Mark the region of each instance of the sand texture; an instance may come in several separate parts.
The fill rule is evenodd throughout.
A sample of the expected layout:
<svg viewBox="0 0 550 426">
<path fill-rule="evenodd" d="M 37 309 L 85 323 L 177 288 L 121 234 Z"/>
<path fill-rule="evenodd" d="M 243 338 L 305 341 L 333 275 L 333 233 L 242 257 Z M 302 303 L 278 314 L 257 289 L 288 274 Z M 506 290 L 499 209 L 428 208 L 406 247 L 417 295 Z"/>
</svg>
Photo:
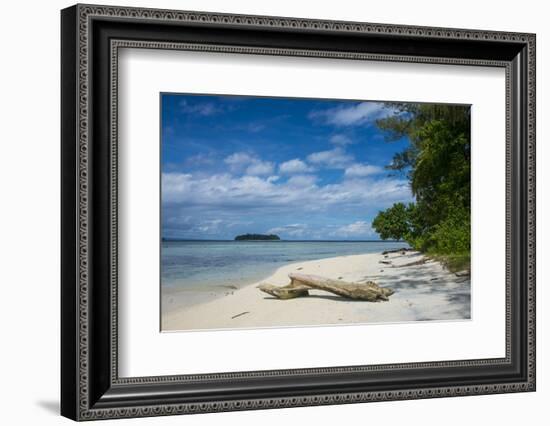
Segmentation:
<svg viewBox="0 0 550 426">
<path fill-rule="evenodd" d="M 280 268 L 271 276 L 259 282 L 236 289 L 226 289 L 220 298 L 192 305 L 186 303 L 186 293 L 163 295 L 162 331 L 301 326 L 436 320 L 470 319 L 470 278 L 456 275 L 448 271 L 438 262 L 427 259 L 419 252 L 408 251 L 386 254 L 371 254 L 344 256 L 289 264 Z M 282 286 L 289 283 L 288 275 L 292 271 L 352 282 L 374 281 L 382 287 L 389 287 L 396 291 L 387 301 L 375 302 L 349 300 L 323 291 L 311 290 L 309 296 L 286 300 L 281 300 L 260 291 L 257 287 L 261 282 Z M 427 260 L 424 264 L 413 264 L 422 259 Z"/>
</svg>

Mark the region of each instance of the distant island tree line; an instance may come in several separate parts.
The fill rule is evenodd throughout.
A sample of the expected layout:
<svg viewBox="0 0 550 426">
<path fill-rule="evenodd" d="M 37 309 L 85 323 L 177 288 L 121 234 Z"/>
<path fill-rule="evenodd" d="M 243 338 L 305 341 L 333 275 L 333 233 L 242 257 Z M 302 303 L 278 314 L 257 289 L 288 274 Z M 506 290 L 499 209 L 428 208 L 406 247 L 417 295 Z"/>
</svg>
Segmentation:
<svg viewBox="0 0 550 426">
<path fill-rule="evenodd" d="M 278 235 L 272 234 L 241 234 L 243 235 L 239 235 L 234 238 L 235 241 L 279 241 L 280 237 Z"/>
</svg>

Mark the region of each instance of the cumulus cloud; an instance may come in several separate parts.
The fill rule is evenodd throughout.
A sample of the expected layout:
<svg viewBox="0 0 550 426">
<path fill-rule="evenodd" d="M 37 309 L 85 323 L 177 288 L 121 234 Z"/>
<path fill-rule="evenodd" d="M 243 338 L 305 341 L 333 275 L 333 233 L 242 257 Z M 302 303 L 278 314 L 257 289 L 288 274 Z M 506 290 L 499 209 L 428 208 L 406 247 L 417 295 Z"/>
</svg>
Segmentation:
<svg viewBox="0 0 550 426">
<path fill-rule="evenodd" d="M 358 206 L 362 208 L 383 207 L 398 201 L 406 201 L 412 198 L 407 180 L 394 178 L 375 181 L 363 178 L 347 179 L 341 182 L 318 186 L 314 175 L 299 175 L 293 176 L 285 182 L 278 183 L 267 177 L 245 175 L 238 177 L 227 174 L 219 174 L 206 177 L 180 173 L 162 173 L 162 199 L 165 204 L 180 204 L 187 207 L 202 206 L 236 210 L 243 209 L 267 209 L 274 213 L 278 209 L 285 212 L 291 211 L 325 210 L 334 207 L 339 210 L 344 206 Z"/>
<path fill-rule="evenodd" d="M 222 221 L 221 219 L 211 219 L 213 220 L 208 220 L 200 222 L 197 228 L 197 230 L 203 233 L 210 234 L 217 232 Z"/>
<path fill-rule="evenodd" d="M 210 116 L 222 113 L 223 109 L 219 106 L 211 102 L 204 102 L 202 101 L 191 103 L 184 99 L 179 103 L 182 112 L 189 114 L 194 114 L 202 116 Z"/>
<path fill-rule="evenodd" d="M 213 165 L 215 162 L 214 157 L 203 153 L 200 153 L 189 157 L 185 160 L 184 164 L 186 167 L 195 166 Z"/>
<path fill-rule="evenodd" d="M 360 164 L 356 163 L 346 168 L 345 173 L 345 177 L 364 177 L 379 174 L 385 170 L 381 167 L 372 165 L 364 164 Z"/>
<path fill-rule="evenodd" d="M 337 147 L 331 150 L 322 151 L 313 153 L 307 156 L 307 160 L 312 164 L 321 165 L 331 168 L 344 168 L 354 160 L 354 157 L 346 152 L 342 147 Z"/>
<path fill-rule="evenodd" d="M 309 114 L 310 119 L 320 120 L 326 124 L 338 126 L 353 126 L 365 124 L 373 121 L 389 114 L 393 111 L 391 108 L 386 108 L 383 103 L 373 102 L 362 102 L 347 106 L 340 106 L 318 111 L 314 111 Z"/>
<path fill-rule="evenodd" d="M 341 134 L 335 134 L 330 137 L 330 142 L 335 145 L 340 146 L 344 146 L 349 145 L 355 143 L 352 139 L 345 135 Z"/>
<path fill-rule="evenodd" d="M 172 211 L 171 214 L 163 214 L 163 233 L 168 235 L 172 238 L 217 238 L 221 234 L 229 232 L 237 226 L 251 224 L 251 222 L 236 221 L 232 220 L 231 221 L 218 218 L 208 218 L 204 219 L 200 217 L 192 217 L 188 215 L 183 215 L 177 214 L 177 211 Z"/>
<path fill-rule="evenodd" d="M 290 177 L 287 182 L 287 186 L 290 187 L 294 188 L 299 187 L 303 188 L 304 187 L 310 187 L 315 185 L 317 179 L 316 176 L 308 175 L 297 175 Z"/>
<path fill-rule="evenodd" d="M 230 155 L 223 160 L 225 164 L 229 165 L 231 172 L 238 173 L 243 171 L 247 174 L 256 176 L 269 175 L 273 173 L 275 167 L 273 162 L 263 161 L 256 157 L 245 152 L 238 152 Z"/>
<path fill-rule="evenodd" d="M 272 228 L 267 231 L 268 234 L 279 234 L 293 238 L 299 237 L 303 237 L 309 233 L 309 227 L 305 224 L 296 223 L 294 224 L 290 224 L 276 227 Z"/>
<path fill-rule="evenodd" d="M 288 174 L 305 173 L 313 171 L 313 168 L 309 166 L 301 160 L 297 158 L 290 160 L 280 164 L 279 169 L 280 174 Z"/>
<path fill-rule="evenodd" d="M 224 159 L 225 163 L 232 167 L 236 167 L 241 168 L 245 166 L 255 160 L 255 158 L 249 154 L 244 152 L 238 152 L 230 155 Z"/>
<path fill-rule="evenodd" d="M 330 225 L 318 225 L 313 227 L 303 223 L 295 223 L 273 227 L 267 230 L 266 233 L 279 235 L 283 239 L 351 239 L 351 240 L 376 238 L 376 233 L 372 228 L 369 222 L 360 220 L 349 224 L 340 226 Z"/>
<path fill-rule="evenodd" d="M 293 175 L 287 180 L 278 180 L 271 176 L 234 175 L 227 173 L 211 175 L 169 172 L 162 174 L 162 200 L 163 232 L 167 235 L 188 238 L 200 238 L 210 236 L 232 238 L 237 232 L 264 231 L 263 227 L 272 227 L 271 232 L 279 234 L 282 238 L 325 239 L 353 238 L 357 239 L 375 237 L 361 221 L 368 225 L 367 218 L 398 201 L 403 202 L 413 201 L 408 182 L 397 178 L 385 178 L 381 180 L 374 180 L 370 177 L 347 178 L 339 182 L 324 185 L 313 175 Z M 349 225 L 335 227 L 330 218 L 341 217 L 342 213 L 352 217 Z M 288 225 L 279 225 L 281 220 L 288 220 Z M 310 222 L 314 217 L 317 225 L 313 227 Z M 309 227 L 297 227 L 305 222 Z M 243 225 L 243 220 L 250 221 L 248 225 Z M 232 227 L 236 222 L 241 225 Z"/>
<path fill-rule="evenodd" d="M 374 237 L 376 234 L 372 228 L 370 223 L 363 221 L 357 221 L 350 224 L 340 227 L 330 234 L 336 237 L 357 238 Z"/>
<path fill-rule="evenodd" d="M 251 175 L 259 176 L 266 175 L 271 175 L 274 170 L 274 163 L 258 160 L 254 160 L 246 169 L 246 174 Z"/>
</svg>

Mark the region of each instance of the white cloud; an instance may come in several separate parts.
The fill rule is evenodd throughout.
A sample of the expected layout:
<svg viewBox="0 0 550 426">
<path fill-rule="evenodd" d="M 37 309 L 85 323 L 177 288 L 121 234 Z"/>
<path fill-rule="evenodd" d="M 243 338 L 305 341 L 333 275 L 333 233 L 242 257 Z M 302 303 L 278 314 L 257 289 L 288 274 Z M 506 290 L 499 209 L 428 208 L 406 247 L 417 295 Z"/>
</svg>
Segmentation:
<svg viewBox="0 0 550 426">
<path fill-rule="evenodd" d="M 308 155 L 307 160 L 311 163 L 318 165 L 323 165 L 332 168 L 344 168 L 355 159 L 353 156 L 347 153 L 341 147 L 337 147 L 331 150 L 316 152 Z"/>
<path fill-rule="evenodd" d="M 246 174 L 255 176 L 270 175 L 274 172 L 274 164 L 271 162 L 263 161 L 256 157 L 245 152 L 238 152 L 230 155 L 224 159 L 224 162 L 229 165 L 231 171 L 235 173 L 241 172 L 244 170 Z"/>
<path fill-rule="evenodd" d="M 274 164 L 270 162 L 267 162 L 259 160 L 255 160 L 246 168 L 246 174 L 255 176 L 270 175 L 274 172 Z"/>
<path fill-rule="evenodd" d="M 386 108 L 383 103 L 373 102 L 361 102 L 348 106 L 342 106 L 320 111 L 314 111 L 310 113 L 309 117 L 313 119 L 321 119 L 327 124 L 331 124 L 337 126 L 351 126 L 364 124 L 375 120 L 393 112 L 392 108 Z"/>
<path fill-rule="evenodd" d="M 224 162 L 232 167 L 238 167 L 240 168 L 246 166 L 246 165 L 251 163 L 255 158 L 252 156 L 244 152 L 238 152 L 230 155 L 224 159 Z"/>
<path fill-rule="evenodd" d="M 294 188 L 297 187 L 309 187 L 314 186 L 317 179 L 315 176 L 309 175 L 297 175 L 290 177 L 287 182 L 287 185 Z"/>
<path fill-rule="evenodd" d="M 203 238 L 207 236 L 211 238 L 220 234 L 231 232 L 234 227 L 241 225 L 247 225 L 247 222 L 237 221 L 229 221 L 221 219 L 204 219 L 200 217 L 194 217 L 176 214 L 170 215 L 163 214 L 163 228 L 169 231 L 170 237 L 181 237 L 185 238 L 192 237 L 198 237 Z"/>
<path fill-rule="evenodd" d="M 188 157 L 185 161 L 185 166 L 188 166 L 211 165 L 215 163 L 213 156 L 202 153 Z"/>
<path fill-rule="evenodd" d="M 220 219 L 215 219 L 211 220 L 208 220 L 200 222 L 196 228 L 199 231 L 203 233 L 210 234 L 216 233 L 219 229 L 220 225 L 223 221 Z"/>
<path fill-rule="evenodd" d="M 169 199 L 172 194 L 184 194 L 192 190 L 192 186 L 194 185 L 193 177 L 191 174 L 175 173 L 162 173 L 162 196 L 164 201 L 167 196 Z"/>
<path fill-rule="evenodd" d="M 295 175 L 285 182 L 275 182 L 269 177 L 251 176 L 247 175 L 236 177 L 229 174 L 219 174 L 206 177 L 198 175 L 175 173 L 162 173 L 162 200 L 165 205 L 180 205 L 184 207 L 203 206 L 210 206 L 217 209 L 248 209 L 290 212 L 304 212 L 316 210 L 325 210 L 333 208 L 340 210 L 344 207 L 356 207 L 360 210 L 376 208 L 384 208 L 395 202 L 413 200 L 407 180 L 390 178 L 377 181 L 361 178 L 347 179 L 341 182 L 322 186 L 316 184 L 315 176 L 307 175 Z"/>
<path fill-rule="evenodd" d="M 330 137 L 330 142 L 335 145 L 340 146 L 344 146 L 349 145 L 354 143 L 355 142 L 348 137 L 348 136 L 341 134 L 336 134 Z"/>
<path fill-rule="evenodd" d="M 300 159 L 296 158 L 280 164 L 279 168 L 279 172 L 283 174 L 288 174 L 305 173 L 313 171 L 313 169 Z"/>
<path fill-rule="evenodd" d="M 302 237 L 308 234 L 309 229 L 306 224 L 295 223 L 297 224 L 290 224 L 272 228 L 267 231 L 268 234 L 280 234 L 284 236 L 293 237 Z"/>
<path fill-rule="evenodd" d="M 356 222 L 343 226 L 342 226 L 330 234 L 336 237 L 356 238 L 363 237 L 374 237 L 376 234 L 372 228 L 370 223 L 363 221 L 356 221 Z"/>
<path fill-rule="evenodd" d="M 223 109 L 213 103 L 209 102 L 205 102 L 191 103 L 184 99 L 179 104 L 181 108 L 182 112 L 190 114 L 195 114 L 203 116 L 210 116 L 218 114 L 223 112 Z"/>
<path fill-rule="evenodd" d="M 376 181 L 369 178 L 348 178 L 337 183 L 321 185 L 313 175 L 295 175 L 286 180 L 274 180 L 274 176 L 237 176 L 227 173 L 206 176 L 202 174 L 173 173 L 162 174 L 162 204 L 163 228 L 167 235 L 188 238 L 200 238 L 205 235 L 227 238 L 233 238 L 236 232 L 262 231 L 264 227 L 271 227 L 272 232 L 289 239 L 359 239 L 374 238 L 375 234 L 370 235 L 368 227 L 361 222 L 396 202 L 406 202 L 413 201 L 408 181 L 391 177 Z M 336 226 L 331 218 L 342 217 L 343 213 L 350 218 L 350 225 Z M 288 220 L 289 225 L 280 225 L 275 221 Z M 297 226 L 306 223 L 310 226 Z M 230 224 L 239 224 L 236 228 Z"/>
<path fill-rule="evenodd" d="M 364 177 L 382 173 L 385 170 L 381 167 L 372 165 L 362 164 L 353 164 L 347 168 L 346 167 L 345 174 L 346 177 Z"/>
</svg>

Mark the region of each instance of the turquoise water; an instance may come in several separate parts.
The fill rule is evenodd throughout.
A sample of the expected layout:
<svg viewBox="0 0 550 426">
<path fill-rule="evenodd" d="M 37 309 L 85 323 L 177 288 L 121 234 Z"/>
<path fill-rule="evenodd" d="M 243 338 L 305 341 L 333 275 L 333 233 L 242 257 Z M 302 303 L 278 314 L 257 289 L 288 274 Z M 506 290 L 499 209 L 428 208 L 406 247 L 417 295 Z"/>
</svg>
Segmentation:
<svg viewBox="0 0 550 426">
<path fill-rule="evenodd" d="M 255 241 L 163 241 L 161 255 L 161 277 L 162 287 L 167 290 L 203 290 L 210 287 L 233 286 L 238 287 L 258 281 L 269 276 L 280 267 L 289 263 L 349 255 L 381 252 L 385 250 L 407 247 L 406 243 L 401 242 L 309 241 L 271 241 L 267 242 Z"/>
</svg>

